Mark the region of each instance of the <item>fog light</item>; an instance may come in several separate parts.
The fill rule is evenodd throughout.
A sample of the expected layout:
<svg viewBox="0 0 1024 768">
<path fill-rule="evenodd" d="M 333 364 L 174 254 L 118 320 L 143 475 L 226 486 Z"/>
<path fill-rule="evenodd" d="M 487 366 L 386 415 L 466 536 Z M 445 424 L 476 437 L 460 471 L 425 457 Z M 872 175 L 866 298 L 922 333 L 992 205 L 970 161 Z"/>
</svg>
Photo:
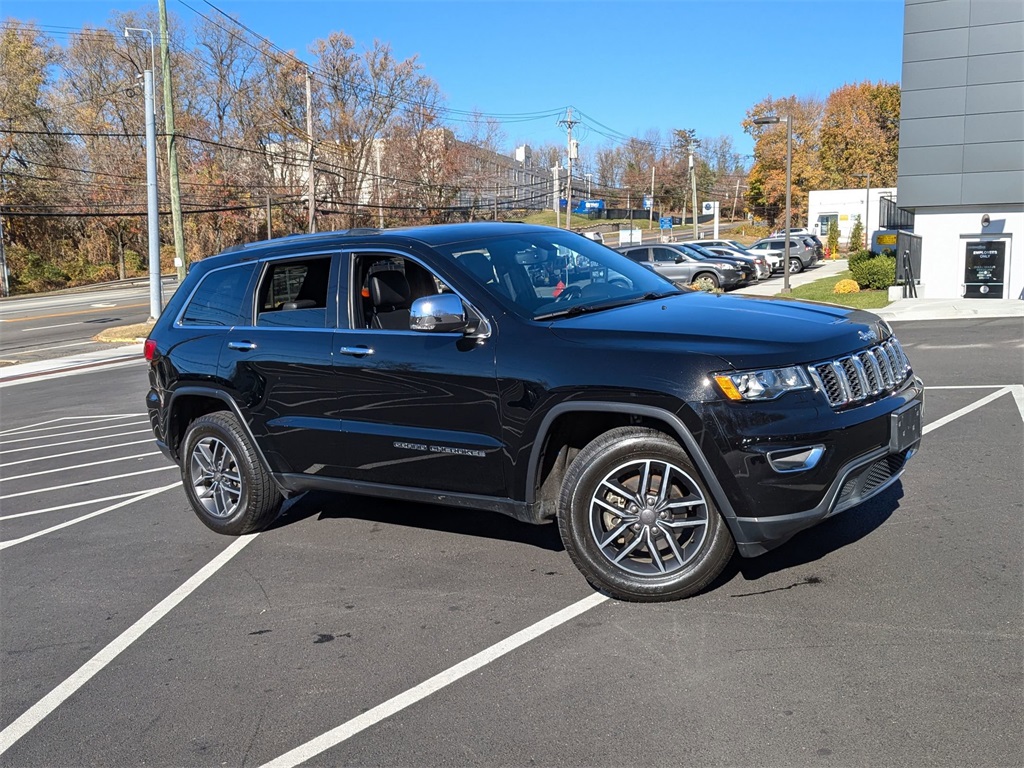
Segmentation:
<svg viewBox="0 0 1024 768">
<path fill-rule="evenodd" d="M 779 473 L 790 473 L 810 470 L 816 466 L 825 452 L 825 445 L 814 445 L 809 447 L 768 452 L 767 457 L 769 463 L 773 470 Z"/>
</svg>

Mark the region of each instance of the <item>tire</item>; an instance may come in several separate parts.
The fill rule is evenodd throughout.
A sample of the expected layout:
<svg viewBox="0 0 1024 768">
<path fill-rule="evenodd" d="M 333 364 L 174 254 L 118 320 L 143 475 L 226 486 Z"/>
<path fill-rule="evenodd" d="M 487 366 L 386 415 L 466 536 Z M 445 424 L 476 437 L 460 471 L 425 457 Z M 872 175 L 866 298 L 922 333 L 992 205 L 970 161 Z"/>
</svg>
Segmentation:
<svg viewBox="0 0 1024 768">
<path fill-rule="evenodd" d="M 802 272 L 804 268 L 803 264 L 799 257 L 790 257 L 789 265 L 791 274 L 796 274 Z"/>
<path fill-rule="evenodd" d="M 558 520 L 562 542 L 576 566 L 594 587 L 620 600 L 647 602 L 674 600 L 691 596 L 706 588 L 723 570 L 735 550 L 733 538 L 699 475 L 685 451 L 666 434 L 642 427 L 621 427 L 602 434 L 583 449 L 569 467 L 561 489 Z M 670 479 L 664 499 L 659 491 L 666 476 Z M 642 483 L 648 493 L 636 494 Z"/>
<path fill-rule="evenodd" d="M 713 273 L 698 273 L 693 279 L 693 284 L 696 284 L 700 286 L 702 290 L 708 290 L 704 286 L 709 283 L 711 290 L 719 289 L 720 283 L 718 276 Z"/>
<path fill-rule="evenodd" d="M 222 411 L 204 415 L 191 422 L 186 430 L 181 457 L 181 473 L 185 492 L 195 513 L 206 526 L 221 534 L 237 536 L 261 530 L 272 522 L 280 510 L 283 499 L 271 476 L 264 468 L 249 438 L 233 414 Z"/>
</svg>

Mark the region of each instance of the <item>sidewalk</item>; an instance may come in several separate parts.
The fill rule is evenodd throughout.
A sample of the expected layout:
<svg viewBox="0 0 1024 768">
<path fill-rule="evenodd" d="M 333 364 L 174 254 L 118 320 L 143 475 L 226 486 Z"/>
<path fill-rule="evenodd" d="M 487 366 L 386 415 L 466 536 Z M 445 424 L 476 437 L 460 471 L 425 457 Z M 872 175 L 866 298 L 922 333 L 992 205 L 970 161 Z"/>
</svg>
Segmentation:
<svg viewBox="0 0 1024 768">
<path fill-rule="evenodd" d="M 870 310 L 888 321 L 943 320 L 947 319 L 1024 317 L 1024 301 L 1017 300 L 943 299 L 918 298 L 914 299 L 900 299 L 883 308 Z M 821 279 L 835 276 L 848 268 L 846 259 L 825 260 L 812 269 L 790 276 L 791 287 L 796 287 Z M 783 287 L 783 281 L 780 275 L 767 281 L 735 290 L 730 293 L 765 296 L 780 295 Z"/>
</svg>

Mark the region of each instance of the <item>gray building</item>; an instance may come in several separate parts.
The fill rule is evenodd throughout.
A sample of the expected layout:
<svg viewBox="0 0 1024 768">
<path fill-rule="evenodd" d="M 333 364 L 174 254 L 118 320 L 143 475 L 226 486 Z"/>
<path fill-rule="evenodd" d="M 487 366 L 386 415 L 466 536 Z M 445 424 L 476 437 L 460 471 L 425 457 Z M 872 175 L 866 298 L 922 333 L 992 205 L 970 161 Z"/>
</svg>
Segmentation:
<svg viewBox="0 0 1024 768">
<path fill-rule="evenodd" d="M 899 206 L 915 213 L 914 231 L 923 238 L 919 296 L 926 298 L 1021 299 L 1024 293 L 1024 4 L 1021 0 L 905 0 L 898 190 Z"/>
</svg>

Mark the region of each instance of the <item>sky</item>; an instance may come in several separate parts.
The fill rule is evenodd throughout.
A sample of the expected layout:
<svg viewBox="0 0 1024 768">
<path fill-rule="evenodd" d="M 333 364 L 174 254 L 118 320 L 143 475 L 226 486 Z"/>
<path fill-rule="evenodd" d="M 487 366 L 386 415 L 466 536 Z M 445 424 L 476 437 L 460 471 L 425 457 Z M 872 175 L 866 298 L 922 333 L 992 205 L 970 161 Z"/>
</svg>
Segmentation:
<svg viewBox="0 0 1024 768">
<path fill-rule="evenodd" d="M 584 122 L 574 130 L 584 152 L 613 144 L 621 135 L 640 136 L 657 129 L 667 142 L 674 128 L 693 128 L 699 137 L 731 136 L 738 152 L 749 155 L 753 145 L 740 126 L 749 108 L 768 96 L 826 97 L 836 87 L 862 81 L 900 82 L 904 0 L 588 0 L 265 0 L 166 0 L 169 13 L 187 23 L 223 10 L 275 44 L 310 62 L 309 44 L 333 31 L 345 31 L 362 50 L 377 39 L 390 43 L 397 58 L 417 56 L 425 74 L 437 81 L 450 109 L 520 117 L 501 119 L 505 145 L 564 143 L 567 136 L 556 115 L 530 116 L 573 107 Z M 113 11 L 156 9 L 156 0 L 0 0 L 0 20 L 35 21 L 60 44 L 67 44 L 67 31 L 84 25 L 107 26 Z"/>
</svg>

